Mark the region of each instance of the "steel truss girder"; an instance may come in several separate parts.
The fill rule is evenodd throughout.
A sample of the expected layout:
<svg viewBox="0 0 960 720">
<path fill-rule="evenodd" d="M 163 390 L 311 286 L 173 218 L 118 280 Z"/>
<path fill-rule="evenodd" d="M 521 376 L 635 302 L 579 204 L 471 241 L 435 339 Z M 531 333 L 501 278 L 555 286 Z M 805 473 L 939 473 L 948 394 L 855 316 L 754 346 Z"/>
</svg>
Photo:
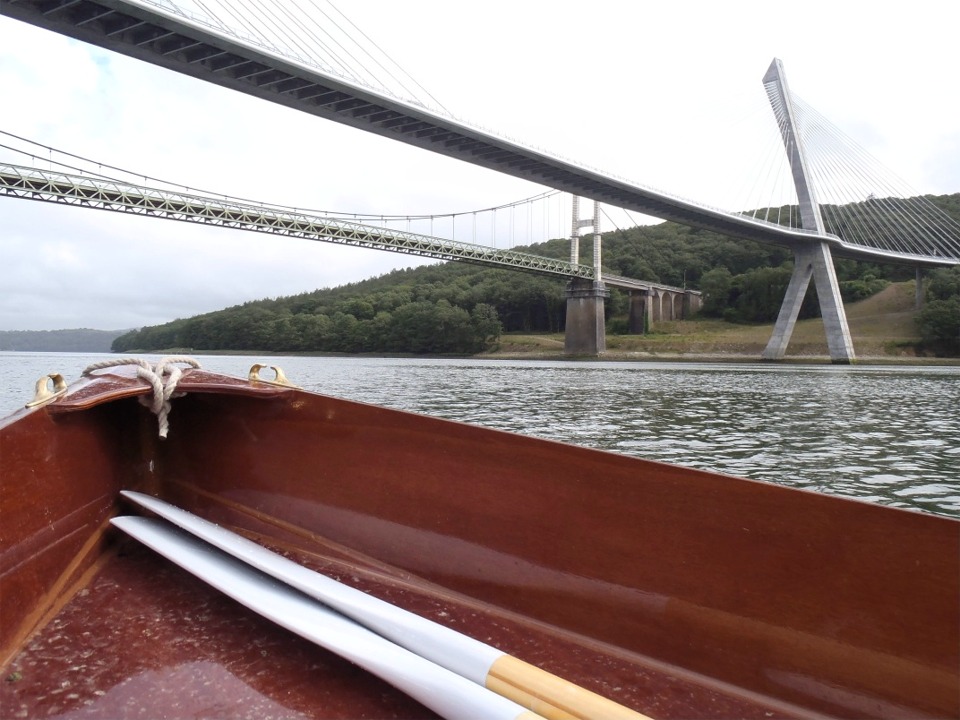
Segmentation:
<svg viewBox="0 0 960 720">
<path fill-rule="evenodd" d="M 519 252 L 460 242 L 281 209 L 275 209 L 153 188 L 147 188 L 121 182 L 53 172 L 0 163 L 0 196 L 35 200 L 209 225 L 389 251 L 444 260 L 454 260 L 569 278 L 594 279 L 594 269 L 588 266 Z"/>
</svg>

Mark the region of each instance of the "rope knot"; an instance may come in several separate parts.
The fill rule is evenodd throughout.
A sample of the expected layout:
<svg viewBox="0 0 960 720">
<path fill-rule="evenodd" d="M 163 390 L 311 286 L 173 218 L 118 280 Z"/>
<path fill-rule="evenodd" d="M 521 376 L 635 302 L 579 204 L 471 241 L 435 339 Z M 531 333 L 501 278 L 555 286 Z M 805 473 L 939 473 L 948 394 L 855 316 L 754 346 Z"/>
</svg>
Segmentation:
<svg viewBox="0 0 960 720">
<path fill-rule="evenodd" d="M 174 393 L 182 375 L 182 369 L 175 365 L 184 364 L 197 369 L 201 367 L 198 361 L 185 356 L 171 356 L 162 358 L 154 367 L 145 359 L 129 358 L 97 362 L 84 369 L 82 375 L 91 375 L 95 370 L 124 365 L 137 365 L 137 377 L 149 383 L 153 390 L 152 397 L 140 397 L 139 402 L 157 415 L 159 427 L 159 437 L 166 439 L 169 429 L 168 417 L 171 409 L 171 399 L 181 396 L 185 393 Z"/>
</svg>

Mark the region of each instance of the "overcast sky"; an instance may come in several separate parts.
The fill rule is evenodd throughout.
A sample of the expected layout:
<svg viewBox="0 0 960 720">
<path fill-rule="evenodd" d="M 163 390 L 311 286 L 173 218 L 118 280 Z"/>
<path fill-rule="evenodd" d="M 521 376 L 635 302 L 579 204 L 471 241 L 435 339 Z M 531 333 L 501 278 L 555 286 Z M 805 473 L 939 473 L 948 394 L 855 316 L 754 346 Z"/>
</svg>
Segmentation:
<svg viewBox="0 0 960 720">
<path fill-rule="evenodd" d="M 482 3 L 368 0 L 339 1 L 338 7 L 451 113 L 483 127 L 652 187 L 727 209 L 739 209 L 758 185 L 754 160 L 774 125 L 760 81 L 774 56 L 783 59 L 791 89 L 920 193 L 960 192 L 959 2 L 919 0 L 905 5 L 873 2 L 699 2 L 487 0 Z M 344 212 L 433 215 L 484 208 L 535 195 L 543 188 L 197 81 L 0 17 L 0 129 L 68 152 L 186 185 L 279 204 Z M 0 329 L 127 328 L 155 324 L 252 300 L 341 285 L 417 263 L 413 257 L 0 197 Z M 27 158 L 0 149 L 0 159 L 27 165 Z M 630 222 L 611 213 L 604 229 Z"/>
</svg>

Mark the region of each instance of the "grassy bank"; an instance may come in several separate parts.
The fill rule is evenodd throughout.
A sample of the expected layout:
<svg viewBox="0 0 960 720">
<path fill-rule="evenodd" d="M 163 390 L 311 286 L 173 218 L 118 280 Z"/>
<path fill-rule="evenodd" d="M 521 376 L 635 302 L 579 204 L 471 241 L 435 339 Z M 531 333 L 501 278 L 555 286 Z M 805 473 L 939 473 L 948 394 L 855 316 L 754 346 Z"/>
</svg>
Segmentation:
<svg viewBox="0 0 960 720">
<path fill-rule="evenodd" d="M 607 359 L 702 359 L 740 361 L 758 360 L 772 333 L 773 325 L 736 325 L 713 318 L 659 323 L 646 335 L 607 335 Z M 915 323 L 915 307 L 914 282 L 894 283 L 874 296 L 846 307 L 847 317 L 858 362 L 934 362 L 960 365 L 960 359 L 938 359 L 919 357 L 914 348 L 921 339 Z M 558 358 L 563 356 L 563 334 L 533 335 L 508 334 L 502 337 L 499 349 L 484 357 L 521 358 Z M 787 351 L 787 359 L 829 362 L 829 356 L 822 319 L 798 321 Z"/>
</svg>

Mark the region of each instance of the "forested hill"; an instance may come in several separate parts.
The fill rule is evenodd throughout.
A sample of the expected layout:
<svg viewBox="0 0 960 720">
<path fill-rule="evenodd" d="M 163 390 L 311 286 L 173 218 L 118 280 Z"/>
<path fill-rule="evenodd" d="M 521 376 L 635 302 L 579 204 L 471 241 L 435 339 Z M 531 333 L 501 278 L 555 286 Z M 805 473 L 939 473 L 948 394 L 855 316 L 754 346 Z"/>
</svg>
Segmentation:
<svg viewBox="0 0 960 720">
<path fill-rule="evenodd" d="M 109 331 L 86 329 L 65 329 L 50 331 L 0 331 L 0 350 L 7 351 L 42 352 L 109 352 L 114 340 L 128 331 L 122 330 Z"/>
<path fill-rule="evenodd" d="M 365 281 L 288 297 L 255 301 L 216 312 L 133 331 L 113 341 L 114 351 L 152 351 L 175 348 L 196 350 L 362 352 L 440 354 L 467 354 L 479 352 L 494 344 L 502 331 L 557 332 L 563 329 L 565 312 L 564 281 L 511 270 L 489 269 L 456 261 L 394 272 Z M 668 222 L 603 234 L 604 270 L 615 274 L 704 291 L 705 313 L 737 322 L 766 322 L 775 318 L 792 269 L 792 253 L 780 247 L 730 238 Z M 861 299 L 882 289 L 891 281 L 913 279 L 913 267 L 837 260 L 837 274 L 846 300 Z M 626 330 L 627 295 L 614 288 L 607 306 L 608 333 Z M 568 258 L 569 240 L 558 239 L 518 249 L 541 256 Z M 960 193 L 956 194 L 930 198 L 960 222 Z M 592 240 L 581 238 L 581 258 L 592 257 Z M 817 311 L 811 293 L 801 315 L 808 317 Z"/>
</svg>

